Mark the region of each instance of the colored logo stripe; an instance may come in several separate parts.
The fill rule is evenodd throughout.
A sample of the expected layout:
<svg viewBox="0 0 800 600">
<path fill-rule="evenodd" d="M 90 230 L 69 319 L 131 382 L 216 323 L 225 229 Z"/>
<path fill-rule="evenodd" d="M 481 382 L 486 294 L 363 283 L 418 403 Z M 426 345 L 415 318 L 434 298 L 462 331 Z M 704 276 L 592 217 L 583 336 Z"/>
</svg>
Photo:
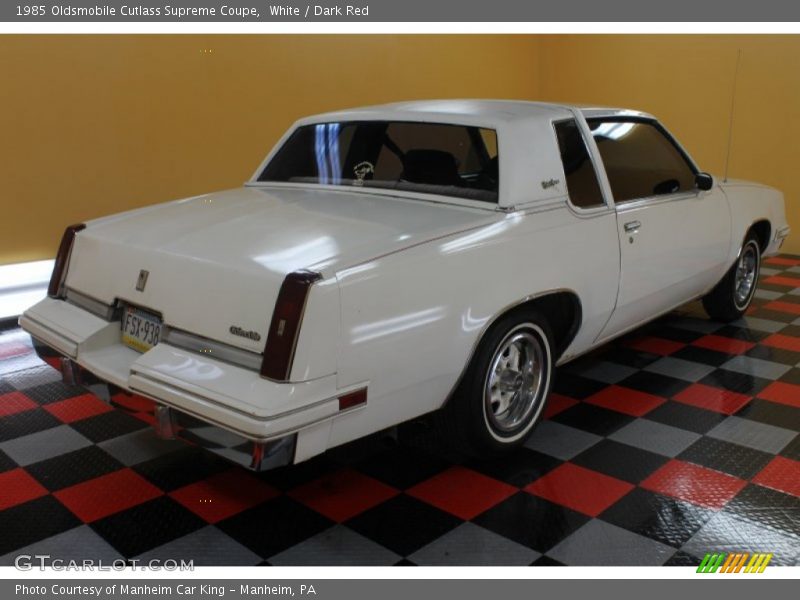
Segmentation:
<svg viewBox="0 0 800 600">
<path fill-rule="evenodd" d="M 696 572 L 701 573 L 715 573 L 719 570 L 720 573 L 763 573 L 773 556 L 773 553 L 755 553 L 751 555 L 748 553 L 706 553 Z"/>
</svg>

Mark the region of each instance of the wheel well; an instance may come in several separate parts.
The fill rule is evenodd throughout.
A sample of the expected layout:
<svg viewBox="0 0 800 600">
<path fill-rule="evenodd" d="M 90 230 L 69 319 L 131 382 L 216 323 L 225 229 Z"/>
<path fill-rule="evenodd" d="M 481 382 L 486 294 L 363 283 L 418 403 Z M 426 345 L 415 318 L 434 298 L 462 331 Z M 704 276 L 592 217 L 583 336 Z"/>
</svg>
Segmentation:
<svg viewBox="0 0 800 600">
<path fill-rule="evenodd" d="M 771 226 L 768 220 L 762 220 L 753 224 L 748 231 L 748 234 L 750 230 L 756 234 L 761 252 L 764 252 L 769 244 L 771 232 Z"/>
<path fill-rule="evenodd" d="M 546 318 L 554 336 L 556 360 L 565 351 L 576 335 L 582 320 L 582 308 L 579 298 L 575 293 L 567 291 L 560 291 L 532 299 L 515 308 L 527 307 L 534 308 Z"/>
</svg>

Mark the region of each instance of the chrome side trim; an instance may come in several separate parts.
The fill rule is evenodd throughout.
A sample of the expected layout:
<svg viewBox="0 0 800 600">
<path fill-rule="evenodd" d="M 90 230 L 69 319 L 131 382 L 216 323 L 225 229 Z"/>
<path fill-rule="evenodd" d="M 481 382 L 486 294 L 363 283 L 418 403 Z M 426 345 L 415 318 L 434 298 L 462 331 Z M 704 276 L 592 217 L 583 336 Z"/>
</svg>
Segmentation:
<svg viewBox="0 0 800 600">
<path fill-rule="evenodd" d="M 115 307 L 93 298 L 87 295 L 67 287 L 65 297 L 66 301 L 95 315 L 109 322 L 114 320 Z"/>
<path fill-rule="evenodd" d="M 181 349 L 200 354 L 224 362 L 250 370 L 259 371 L 262 359 L 261 354 L 245 350 L 195 334 L 166 326 L 161 341 Z"/>
<path fill-rule="evenodd" d="M 707 192 L 693 191 L 691 192 L 680 192 L 673 194 L 669 194 L 645 197 L 627 201 L 618 202 L 616 205 L 617 212 L 621 213 L 639 208 L 652 206 L 670 202 L 698 199 Z"/>
</svg>

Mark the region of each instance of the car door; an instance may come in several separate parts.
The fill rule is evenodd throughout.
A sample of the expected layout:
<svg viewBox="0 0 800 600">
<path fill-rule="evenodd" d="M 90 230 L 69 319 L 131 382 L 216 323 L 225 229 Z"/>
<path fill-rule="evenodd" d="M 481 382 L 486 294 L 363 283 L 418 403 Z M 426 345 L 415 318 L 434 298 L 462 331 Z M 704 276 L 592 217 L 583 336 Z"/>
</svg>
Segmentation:
<svg viewBox="0 0 800 600">
<path fill-rule="evenodd" d="M 602 159 L 616 207 L 621 266 L 617 303 L 609 321 L 598 339 L 602 341 L 626 331 L 702 294 L 720 278 L 730 241 L 730 211 L 724 194 L 716 185 L 706 192 L 697 188 L 695 181 L 698 170 L 689 157 L 664 128 L 654 120 L 628 117 L 587 118 L 597 150 Z"/>
</svg>

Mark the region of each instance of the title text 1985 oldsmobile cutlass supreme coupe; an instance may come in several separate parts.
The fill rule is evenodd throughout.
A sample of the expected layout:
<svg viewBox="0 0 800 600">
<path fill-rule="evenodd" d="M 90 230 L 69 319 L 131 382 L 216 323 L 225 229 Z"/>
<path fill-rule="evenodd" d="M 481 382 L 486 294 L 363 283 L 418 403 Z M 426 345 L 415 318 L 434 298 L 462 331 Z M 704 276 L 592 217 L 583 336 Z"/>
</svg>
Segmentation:
<svg viewBox="0 0 800 600">
<path fill-rule="evenodd" d="M 38 344 L 58 353 L 65 375 L 108 384 L 156 400 L 157 430 L 164 436 L 182 435 L 257 470 L 302 461 L 335 446 L 432 411 L 474 452 L 491 453 L 521 445 L 539 418 L 553 381 L 553 368 L 688 301 L 701 298 L 711 318 L 731 321 L 744 313 L 754 293 L 761 257 L 778 251 L 788 231 L 781 192 L 753 183 L 717 180 L 702 171 L 655 117 L 635 111 L 502 101 L 424 101 L 350 110 L 307 118 L 295 124 L 242 188 L 152 206 L 68 227 L 62 239 L 47 298 L 25 312 L 19 322 Z"/>
</svg>

